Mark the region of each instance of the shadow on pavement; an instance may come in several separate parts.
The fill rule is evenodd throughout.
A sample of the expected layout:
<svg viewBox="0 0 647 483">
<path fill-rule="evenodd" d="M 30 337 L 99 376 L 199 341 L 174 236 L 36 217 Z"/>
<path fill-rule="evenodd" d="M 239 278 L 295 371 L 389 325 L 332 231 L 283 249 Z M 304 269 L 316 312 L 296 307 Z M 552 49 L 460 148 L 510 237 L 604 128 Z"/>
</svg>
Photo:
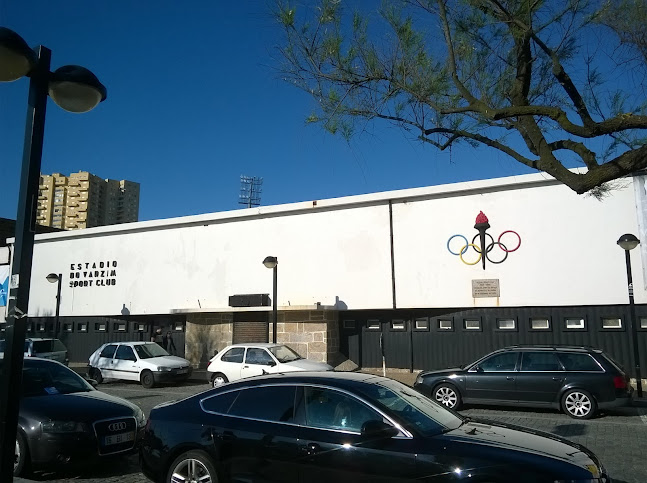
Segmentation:
<svg viewBox="0 0 647 483">
<path fill-rule="evenodd" d="M 138 459 L 137 455 L 129 455 L 131 456 L 116 457 L 90 465 L 78 466 L 62 468 L 55 471 L 34 471 L 27 475 L 22 476 L 18 481 L 33 482 L 84 480 L 100 481 L 108 479 L 125 479 L 130 475 L 140 475 L 141 471 L 138 463 Z"/>
<path fill-rule="evenodd" d="M 555 426 L 551 431 L 552 433 L 562 437 L 566 437 L 581 436 L 587 434 L 588 430 L 587 426 L 579 423 L 572 424 L 564 424 Z"/>
</svg>

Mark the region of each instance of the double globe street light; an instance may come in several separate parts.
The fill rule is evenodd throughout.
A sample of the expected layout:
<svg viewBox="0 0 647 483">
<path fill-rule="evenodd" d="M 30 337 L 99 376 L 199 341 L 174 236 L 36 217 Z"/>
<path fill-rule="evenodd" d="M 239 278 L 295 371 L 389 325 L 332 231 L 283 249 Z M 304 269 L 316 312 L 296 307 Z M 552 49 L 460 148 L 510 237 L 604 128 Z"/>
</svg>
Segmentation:
<svg viewBox="0 0 647 483">
<path fill-rule="evenodd" d="M 8 28 L 0 27 L 0 82 L 11 82 L 24 77 L 30 77 L 27 117 L 23 151 L 13 259 L 9 290 L 5 336 L 6 340 L 3 373 L 0 379 L 0 481 L 12 481 L 16 435 L 26 322 L 23 318 L 27 317 L 33 252 L 46 107 L 48 94 L 57 105 L 67 111 L 77 113 L 89 112 L 107 97 L 106 89 L 92 72 L 81 66 L 67 65 L 50 72 L 51 50 L 43 46 L 31 49 L 21 36 Z"/>
</svg>

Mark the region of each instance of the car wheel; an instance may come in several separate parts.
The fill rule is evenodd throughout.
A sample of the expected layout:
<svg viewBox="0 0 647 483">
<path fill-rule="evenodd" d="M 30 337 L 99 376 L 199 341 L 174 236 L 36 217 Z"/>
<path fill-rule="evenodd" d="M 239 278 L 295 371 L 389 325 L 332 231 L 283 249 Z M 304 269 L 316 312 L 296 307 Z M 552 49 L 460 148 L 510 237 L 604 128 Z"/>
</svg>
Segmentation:
<svg viewBox="0 0 647 483">
<path fill-rule="evenodd" d="M 29 459 L 28 448 L 24 437 L 19 431 L 16 436 L 15 451 L 15 455 L 13 471 L 13 476 L 18 476 L 27 472 L 27 470 Z"/>
<path fill-rule="evenodd" d="M 211 378 L 211 382 L 213 387 L 218 387 L 228 382 L 229 382 L 227 378 L 224 374 L 220 373 L 215 373 Z"/>
<path fill-rule="evenodd" d="M 148 389 L 153 387 L 155 383 L 153 373 L 149 370 L 145 370 L 141 373 L 140 380 L 140 381 L 143 387 Z"/>
<path fill-rule="evenodd" d="M 461 404 L 461 397 L 456 387 L 450 384 L 440 384 L 434 389 L 433 393 L 433 397 L 435 401 L 451 409 L 458 409 Z"/>
<path fill-rule="evenodd" d="M 589 419 L 595 415 L 597 409 L 597 405 L 591 394 L 583 390 L 576 389 L 567 391 L 562 398 L 562 408 L 567 415 L 576 419 Z"/>
<path fill-rule="evenodd" d="M 103 381 L 103 377 L 101 371 L 97 368 L 93 368 L 90 373 L 90 378 L 95 380 L 100 385 Z"/>
<path fill-rule="evenodd" d="M 165 482 L 173 483 L 180 482 L 218 483 L 218 479 L 215 467 L 208 455 L 205 452 L 197 450 L 191 450 L 179 456 L 170 466 Z"/>
</svg>

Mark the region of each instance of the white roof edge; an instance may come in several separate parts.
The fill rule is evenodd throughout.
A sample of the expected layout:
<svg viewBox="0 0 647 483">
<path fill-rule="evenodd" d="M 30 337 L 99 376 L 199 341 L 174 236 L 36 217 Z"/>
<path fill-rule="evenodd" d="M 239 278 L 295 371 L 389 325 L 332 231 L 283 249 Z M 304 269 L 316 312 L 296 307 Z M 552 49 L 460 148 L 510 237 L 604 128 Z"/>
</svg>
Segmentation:
<svg viewBox="0 0 647 483">
<path fill-rule="evenodd" d="M 408 199 L 436 196 L 444 194 L 453 195 L 468 192 L 534 185 L 561 184 L 546 172 L 535 173 L 497 178 L 477 180 L 422 187 L 372 193 L 319 200 L 313 200 L 276 205 L 264 206 L 197 215 L 111 225 L 85 229 L 35 235 L 36 241 L 83 238 L 102 234 L 109 235 L 123 233 L 202 225 L 239 218 L 260 217 L 264 216 L 335 208 L 339 209 L 346 206 L 393 201 L 402 201 Z M 13 244 L 16 238 L 8 238 L 6 243 Z M 576 169 L 571 171 L 581 172 Z"/>
</svg>

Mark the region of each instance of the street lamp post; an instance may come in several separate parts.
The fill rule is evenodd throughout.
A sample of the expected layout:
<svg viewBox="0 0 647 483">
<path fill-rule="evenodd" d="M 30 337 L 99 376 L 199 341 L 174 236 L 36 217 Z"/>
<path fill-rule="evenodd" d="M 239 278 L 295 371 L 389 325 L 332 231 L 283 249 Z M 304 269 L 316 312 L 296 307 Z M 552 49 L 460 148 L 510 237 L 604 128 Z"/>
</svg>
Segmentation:
<svg viewBox="0 0 647 483">
<path fill-rule="evenodd" d="M 268 268 L 273 269 L 273 295 L 272 299 L 273 307 L 273 343 L 277 343 L 277 268 L 278 262 L 277 258 L 272 256 L 267 256 L 263 261 L 264 266 Z"/>
<path fill-rule="evenodd" d="M 41 45 L 32 50 L 22 38 L 10 29 L 0 27 L 0 82 L 11 82 L 26 76 L 30 78 L 28 103 L 16 223 L 15 242 L 7 305 L 7 317 L 5 335 L 5 349 L 3 373 L 0 379 L 0 481 L 12 481 L 21 378 L 23 362 L 26 321 L 28 310 L 32 260 L 46 108 L 48 95 L 64 110 L 79 113 L 89 111 L 106 98 L 106 89 L 90 71 L 80 66 L 69 65 L 50 72 L 51 50 Z"/>
<path fill-rule="evenodd" d="M 631 334 L 633 349 L 633 355 L 635 367 L 635 372 L 637 383 L 637 393 L 638 397 L 642 397 L 642 386 L 639 349 L 637 337 L 636 316 L 634 301 L 634 294 L 631 268 L 630 251 L 636 247 L 641 242 L 634 234 L 623 234 L 616 243 L 625 251 L 626 268 L 630 309 Z"/>
<path fill-rule="evenodd" d="M 59 319 L 60 311 L 60 303 L 62 280 L 62 274 L 49 273 L 46 277 L 47 281 L 51 283 L 57 283 L 56 307 L 55 316 L 55 337 L 59 339 L 60 329 L 60 323 Z"/>
</svg>

